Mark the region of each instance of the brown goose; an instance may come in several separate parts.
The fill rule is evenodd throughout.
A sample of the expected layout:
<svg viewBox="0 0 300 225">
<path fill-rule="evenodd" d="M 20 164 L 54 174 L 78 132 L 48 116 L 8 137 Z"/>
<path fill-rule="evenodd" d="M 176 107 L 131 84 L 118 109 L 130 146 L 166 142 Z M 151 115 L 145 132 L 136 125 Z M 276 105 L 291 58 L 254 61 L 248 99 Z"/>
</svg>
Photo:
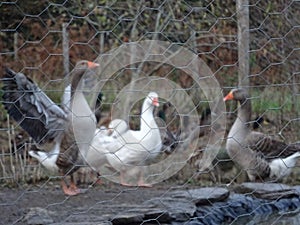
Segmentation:
<svg viewBox="0 0 300 225">
<path fill-rule="evenodd" d="M 72 175 L 78 167 L 84 163 L 84 158 L 89 148 L 89 143 L 93 137 L 96 130 L 95 117 L 88 104 L 81 90 L 82 82 L 82 77 L 86 70 L 100 65 L 89 61 L 82 60 L 77 63 L 71 74 L 72 81 L 71 84 L 71 107 L 65 111 L 53 102 L 32 80 L 21 73 L 16 73 L 10 69 L 6 69 L 6 74 L 3 80 L 3 103 L 9 115 L 39 144 L 44 144 L 50 142 L 54 142 L 54 147 L 50 154 L 36 155 L 39 160 L 45 160 L 45 166 L 57 170 L 64 176 L 61 183 L 63 191 L 67 195 L 75 195 L 81 192 L 76 186 Z M 64 177 L 69 174 L 71 178 L 70 186 L 68 187 Z"/>
<path fill-rule="evenodd" d="M 296 145 L 288 145 L 283 142 L 275 140 L 268 136 L 263 134 L 263 133 L 251 131 L 251 102 L 249 94 L 245 89 L 240 88 L 231 90 L 228 95 L 224 97 L 224 101 L 235 100 L 239 102 L 239 105 L 237 118 L 232 126 L 228 135 L 226 146 L 227 151 L 230 157 L 246 171 L 251 181 L 269 179 L 277 180 L 289 175 L 292 167 L 294 167 L 297 159 L 300 155 L 300 148 Z"/>
</svg>

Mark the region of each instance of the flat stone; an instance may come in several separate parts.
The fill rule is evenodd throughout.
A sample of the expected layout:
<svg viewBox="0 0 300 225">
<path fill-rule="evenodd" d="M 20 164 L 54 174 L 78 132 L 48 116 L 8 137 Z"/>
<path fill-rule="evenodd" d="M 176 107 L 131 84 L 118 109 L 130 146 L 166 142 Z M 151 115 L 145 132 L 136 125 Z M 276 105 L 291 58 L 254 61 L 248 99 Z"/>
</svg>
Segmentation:
<svg viewBox="0 0 300 225">
<path fill-rule="evenodd" d="M 53 212 L 49 212 L 49 211 L 43 208 L 37 207 L 33 207 L 35 208 L 30 208 L 28 212 L 26 214 L 23 220 L 26 224 L 34 225 L 43 224 L 50 224 L 54 222 L 54 221 L 50 216 L 49 214 L 53 214 Z"/>
<path fill-rule="evenodd" d="M 113 225 L 117 225 L 134 224 L 139 224 L 143 222 L 144 218 L 144 214 L 142 213 L 129 213 L 129 212 L 127 213 L 117 214 L 111 221 Z"/>
<path fill-rule="evenodd" d="M 152 219 L 156 219 L 160 222 L 170 222 L 172 219 L 168 212 L 165 210 L 158 208 L 154 205 L 146 206 L 148 205 L 143 204 L 143 206 L 141 207 L 130 210 L 128 211 L 131 213 L 140 213 L 144 214 L 144 220 Z"/>
<path fill-rule="evenodd" d="M 294 188 L 290 186 L 284 184 L 276 183 L 258 183 L 246 182 L 234 188 L 234 192 L 244 194 L 249 194 L 257 198 L 259 198 L 273 200 L 284 198 L 288 198 L 299 197 L 299 192 Z"/>
<path fill-rule="evenodd" d="M 109 221 L 110 217 L 101 214 L 103 213 L 99 212 L 98 215 L 97 215 L 82 213 L 70 215 L 69 214 L 65 220 L 66 223 L 76 221 L 78 223 L 82 223 L 84 224 L 88 222 L 94 222 L 105 221 Z M 58 211 L 57 213 L 59 213 Z"/>
<path fill-rule="evenodd" d="M 157 219 L 160 222 L 169 222 L 173 220 L 180 221 L 185 221 L 192 217 L 196 211 L 196 207 L 194 203 L 189 199 L 179 199 L 168 197 L 164 197 L 162 198 L 154 198 L 147 201 L 143 203 L 142 207 L 147 206 L 151 208 L 153 208 L 157 210 L 161 210 L 161 214 L 160 212 L 161 217 L 157 217 L 157 213 L 153 219 Z M 147 216 L 150 220 L 149 216 L 152 214 L 146 213 Z"/>
<path fill-rule="evenodd" d="M 212 187 L 206 187 L 204 188 L 194 189 L 179 191 L 175 191 L 170 193 L 170 197 L 178 199 L 179 198 L 183 198 L 192 201 L 195 205 L 200 206 L 198 205 L 210 204 L 214 202 L 222 201 L 226 200 L 229 196 L 230 195 L 230 191 L 224 188 Z"/>
<path fill-rule="evenodd" d="M 299 195 L 300 195 L 300 185 L 296 185 L 296 186 L 291 187 L 296 190 Z"/>
</svg>

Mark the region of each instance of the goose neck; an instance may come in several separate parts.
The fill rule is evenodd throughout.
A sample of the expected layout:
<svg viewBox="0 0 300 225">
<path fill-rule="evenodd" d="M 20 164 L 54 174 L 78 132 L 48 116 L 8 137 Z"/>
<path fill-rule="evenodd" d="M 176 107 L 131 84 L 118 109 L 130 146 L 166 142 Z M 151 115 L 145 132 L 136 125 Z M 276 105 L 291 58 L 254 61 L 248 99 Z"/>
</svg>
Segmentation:
<svg viewBox="0 0 300 225">
<path fill-rule="evenodd" d="M 238 111 L 238 116 L 239 120 L 245 124 L 248 124 L 250 122 L 251 118 L 251 100 L 249 99 L 245 99 L 240 101 L 239 102 L 240 105 Z"/>
<path fill-rule="evenodd" d="M 153 113 L 154 107 L 153 105 L 146 104 L 144 103 L 142 108 L 141 117 L 141 130 L 146 131 L 152 129 L 150 128 L 155 128 L 156 123 L 153 123 L 154 119 Z"/>
<path fill-rule="evenodd" d="M 244 142 L 247 136 L 251 131 L 249 121 L 250 121 L 251 113 L 251 105 L 250 100 L 245 100 L 247 101 L 240 101 L 239 103 L 240 105 L 238 109 L 238 114 L 236 119 L 229 132 L 228 137 L 227 144 L 225 145 L 229 146 L 238 144 L 239 147 L 241 145 L 240 144 Z M 228 147 L 229 150 L 232 147 Z M 232 153 L 235 154 L 235 153 L 236 152 Z"/>
<path fill-rule="evenodd" d="M 244 101 L 240 101 L 239 103 L 238 114 L 236 119 L 229 133 L 230 138 L 231 137 L 235 136 L 235 138 L 241 141 L 242 141 L 251 130 L 250 131 L 250 126 L 249 122 L 251 117 L 251 105 L 250 100 L 246 100 Z"/>
<path fill-rule="evenodd" d="M 76 91 L 76 89 L 81 90 L 81 89 L 83 85 L 83 81 L 82 76 L 84 75 L 84 71 L 86 70 L 81 69 L 77 69 L 75 68 L 72 72 L 71 78 L 72 76 L 71 89 L 71 98 L 74 98 L 74 94 Z"/>
</svg>

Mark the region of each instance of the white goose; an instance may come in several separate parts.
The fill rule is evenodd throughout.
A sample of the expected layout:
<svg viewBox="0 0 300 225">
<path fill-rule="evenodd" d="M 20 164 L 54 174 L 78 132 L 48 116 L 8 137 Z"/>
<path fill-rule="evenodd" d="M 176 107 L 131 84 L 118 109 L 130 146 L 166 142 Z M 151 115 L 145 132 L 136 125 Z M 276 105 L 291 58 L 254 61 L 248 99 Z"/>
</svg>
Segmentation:
<svg viewBox="0 0 300 225">
<path fill-rule="evenodd" d="M 86 157 L 86 160 L 89 166 L 94 170 L 98 172 L 100 172 L 102 166 L 109 164 L 108 162 L 107 155 L 112 153 L 108 150 L 114 151 L 114 149 L 116 149 L 120 148 L 120 144 L 117 139 L 122 134 L 128 130 L 128 128 L 127 123 L 123 120 L 119 119 L 115 119 L 110 122 L 108 129 L 105 127 L 101 127 L 100 129 L 96 129 L 94 137 L 89 150 Z"/>
<path fill-rule="evenodd" d="M 109 136 L 110 135 L 115 138 L 121 137 L 123 134 L 129 130 L 129 128 L 126 122 L 126 121 L 119 119 L 115 119 L 111 121 L 108 127 L 109 132 Z"/>
<path fill-rule="evenodd" d="M 100 66 L 98 64 L 84 60 L 77 63 L 71 73 L 72 78 L 71 89 L 71 111 L 65 111 L 57 105 L 30 79 L 21 73 L 16 73 L 10 69 L 6 69 L 6 74 L 3 80 L 3 89 L 4 93 L 3 98 L 3 103 L 9 115 L 15 119 L 18 123 L 38 144 L 42 144 L 50 142 L 54 142 L 54 148 L 50 153 L 40 152 L 30 152 L 31 155 L 36 158 L 45 166 L 51 170 L 58 171 L 62 176 L 71 175 L 71 182 L 69 188 L 66 183 L 63 177 L 61 184 L 63 190 L 66 195 L 75 195 L 81 192 L 76 186 L 72 175 L 84 162 L 84 158 L 89 148 L 89 144 L 94 135 L 96 126 L 95 118 L 81 90 L 82 82 L 82 77 L 86 70 Z M 79 129 L 81 132 L 74 133 L 74 129 Z"/>
<path fill-rule="evenodd" d="M 160 132 L 153 115 L 155 107 L 159 106 L 157 93 L 153 92 L 150 92 L 143 102 L 141 114 L 140 125 L 140 130 L 137 131 L 133 130 L 129 130 L 120 134 L 119 133 L 118 141 L 120 145 L 118 148 L 113 147 L 109 149 L 110 155 L 109 153 L 107 157 L 110 164 L 120 172 L 120 182 L 124 185 L 128 185 L 124 180 L 124 175 L 126 171 L 133 167 L 144 166 L 153 159 L 157 157 L 161 151 L 162 143 Z M 143 171 L 140 171 L 138 178 L 138 186 L 152 186 L 144 182 Z"/>
<path fill-rule="evenodd" d="M 224 101 L 235 100 L 239 102 L 239 105 L 237 118 L 231 128 L 227 138 L 226 147 L 228 153 L 232 160 L 239 164 L 247 173 L 250 180 L 252 181 L 268 179 L 277 180 L 287 176 L 295 165 L 298 157 L 300 157 L 300 148 L 296 144 L 292 145 L 288 145 L 282 142 L 275 140 L 264 134 L 259 132 L 251 131 L 250 124 L 251 126 L 251 100 L 249 95 L 245 89 L 240 88 L 231 90 L 228 95 L 224 97 Z"/>
<path fill-rule="evenodd" d="M 87 161 L 92 168 L 96 169 L 104 164 L 108 162 L 115 170 L 120 171 L 120 181 L 122 185 L 129 185 L 124 180 L 125 173 L 132 168 L 145 165 L 159 154 L 162 146 L 161 136 L 153 115 L 154 107 L 158 106 L 158 95 L 154 92 L 150 92 L 143 103 L 140 122 L 140 130 L 129 130 L 125 121 L 117 119 L 112 121 L 109 127 L 113 132 L 110 137 L 103 137 L 103 133 L 96 134 L 91 148 L 87 156 Z M 142 171 L 141 173 L 140 171 L 138 179 L 138 186 L 151 186 L 148 184 L 144 183 Z"/>
</svg>

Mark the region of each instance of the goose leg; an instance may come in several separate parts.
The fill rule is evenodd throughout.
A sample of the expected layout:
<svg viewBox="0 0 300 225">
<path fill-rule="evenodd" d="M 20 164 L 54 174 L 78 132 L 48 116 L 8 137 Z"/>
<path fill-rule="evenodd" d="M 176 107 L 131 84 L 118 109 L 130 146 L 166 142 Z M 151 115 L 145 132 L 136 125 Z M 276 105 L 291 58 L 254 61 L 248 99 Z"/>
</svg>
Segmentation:
<svg viewBox="0 0 300 225">
<path fill-rule="evenodd" d="M 133 186 L 129 184 L 124 181 L 124 178 L 125 170 L 121 170 L 120 173 L 120 184 L 124 186 Z"/>
<path fill-rule="evenodd" d="M 152 185 L 150 184 L 144 183 L 144 178 L 143 180 L 144 174 L 142 169 L 139 173 L 139 177 L 138 186 L 141 187 L 152 187 Z"/>
<path fill-rule="evenodd" d="M 75 192 L 80 193 L 80 190 L 77 186 L 75 182 L 74 176 L 72 175 L 70 175 L 71 179 L 70 183 L 70 187 L 69 188 Z"/>
<path fill-rule="evenodd" d="M 81 191 L 76 185 L 74 181 L 74 178 L 72 174 L 71 176 L 71 180 L 69 188 L 66 182 L 63 177 L 61 184 L 62 188 L 62 189 L 64 193 L 65 194 L 71 196 L 77 195 L 81 193 Z"/>
</svg>

